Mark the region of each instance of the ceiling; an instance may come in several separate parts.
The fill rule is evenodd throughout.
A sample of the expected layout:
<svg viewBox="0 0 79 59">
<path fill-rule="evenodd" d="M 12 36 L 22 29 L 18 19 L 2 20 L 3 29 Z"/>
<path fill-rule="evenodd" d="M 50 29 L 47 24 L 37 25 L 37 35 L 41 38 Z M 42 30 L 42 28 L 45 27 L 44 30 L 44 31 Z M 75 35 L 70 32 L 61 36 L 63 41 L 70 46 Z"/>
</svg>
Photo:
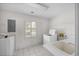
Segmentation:
<svg viewBox="0 0 79 59">
<path fill-rule="evenodd" d="M 51 18 L 64 12 L 66 11 L 64 10 L 68 11 L 66 10 L 72 10 L 74 8 L 74 4 L 73 4 L 69 3 L 71 4 L 65 3 L 61 4 L 63 3 L 40 3 L 48 8 L 44 9 L 38 6 L 36 7 L 32 7 L 34 6 L 28 3 L 0 3 L 0 8 L 1 10 L 5 10 L 17 12 L 26 14 L 36 16 L 47 18 Z"/>
</svg>

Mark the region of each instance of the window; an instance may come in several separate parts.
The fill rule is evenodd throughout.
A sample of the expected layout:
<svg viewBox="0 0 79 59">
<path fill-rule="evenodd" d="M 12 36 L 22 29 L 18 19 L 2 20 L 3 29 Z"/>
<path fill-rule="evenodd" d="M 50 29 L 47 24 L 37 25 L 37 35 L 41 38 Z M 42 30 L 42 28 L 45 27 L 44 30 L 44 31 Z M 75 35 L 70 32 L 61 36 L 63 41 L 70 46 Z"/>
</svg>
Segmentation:
<svg viewBox="0 0 79 59">
<path fill-rule="evenodd" d="M 25 36 L 28 37 L 35 37 L 36 35 L 36 22 L 27 22 L 29 23 L 25 23 Z"/>
</svg>

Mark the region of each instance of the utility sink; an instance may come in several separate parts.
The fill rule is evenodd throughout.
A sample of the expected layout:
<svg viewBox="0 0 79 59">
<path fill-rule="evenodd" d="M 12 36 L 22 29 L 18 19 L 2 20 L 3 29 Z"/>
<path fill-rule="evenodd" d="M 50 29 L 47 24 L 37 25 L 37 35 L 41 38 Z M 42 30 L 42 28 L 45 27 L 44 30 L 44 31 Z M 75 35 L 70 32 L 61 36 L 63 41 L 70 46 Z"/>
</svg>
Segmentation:
<svg viewBox="0 0 79 59">
<path fill-rule="evenodd" d="M 57 56 L 74 56 L 75 54 L 75 44 L 74 43 L 63 40 L 59 40 L 61 41 L 58 41 L 52 44 L 48 43 L 50 44 L 44 44 L 43 47 L 47 49 L 51 54 L 52 52 L 52 55 Z"/>
<path fill-rule="evenodd" d="M 59 49 L 71 55 L 74 53 L 75 49 L 75 45 L 74 44 L 70 42 L 61 41 L 56 43 L 55 42 L 54 46 Z"/>
</svg>

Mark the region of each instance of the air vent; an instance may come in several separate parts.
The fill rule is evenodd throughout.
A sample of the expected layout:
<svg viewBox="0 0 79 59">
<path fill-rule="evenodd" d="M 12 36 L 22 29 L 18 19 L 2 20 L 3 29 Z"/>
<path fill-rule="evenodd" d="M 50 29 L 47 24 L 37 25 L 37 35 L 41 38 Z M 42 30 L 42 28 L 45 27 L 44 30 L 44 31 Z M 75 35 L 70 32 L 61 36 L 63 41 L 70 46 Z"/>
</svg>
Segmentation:
<svg viewBox="0 0 79 59">
<path fill-rule="evenodd" d="M 34 11 L 31 11 L 31 14 L 34 14 Z"/>
</svg>

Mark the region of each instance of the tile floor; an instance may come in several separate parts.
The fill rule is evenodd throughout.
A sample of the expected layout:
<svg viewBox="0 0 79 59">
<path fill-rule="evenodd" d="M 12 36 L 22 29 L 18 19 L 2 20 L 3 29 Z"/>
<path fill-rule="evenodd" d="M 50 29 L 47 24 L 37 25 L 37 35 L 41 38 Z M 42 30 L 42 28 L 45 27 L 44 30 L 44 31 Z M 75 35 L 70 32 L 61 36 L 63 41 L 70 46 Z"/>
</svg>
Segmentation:
<svg viewBox="0 0 79 59">
<path fill-rule="evenodd" d="M 52 56 L 52 54 L 41 45 L 37 46 L 35 46 L 28 48 L 21 49 L 16 51 L 16 56 Z"/>
</svg>

